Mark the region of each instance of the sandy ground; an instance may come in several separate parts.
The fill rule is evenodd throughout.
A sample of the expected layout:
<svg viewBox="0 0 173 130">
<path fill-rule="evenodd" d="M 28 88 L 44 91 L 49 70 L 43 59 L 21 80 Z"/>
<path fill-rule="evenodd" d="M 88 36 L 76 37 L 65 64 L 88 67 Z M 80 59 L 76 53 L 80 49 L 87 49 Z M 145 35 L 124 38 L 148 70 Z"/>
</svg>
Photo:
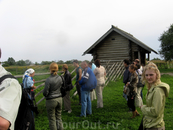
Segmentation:
<svg viewBox="0 0 173 130">
<path fill-rule="evenodd" d="M 161 73 L 161 75 L 166 74 L 171 75 L 169 76 L 173 76 L 173 73 Z"/>
</svg>

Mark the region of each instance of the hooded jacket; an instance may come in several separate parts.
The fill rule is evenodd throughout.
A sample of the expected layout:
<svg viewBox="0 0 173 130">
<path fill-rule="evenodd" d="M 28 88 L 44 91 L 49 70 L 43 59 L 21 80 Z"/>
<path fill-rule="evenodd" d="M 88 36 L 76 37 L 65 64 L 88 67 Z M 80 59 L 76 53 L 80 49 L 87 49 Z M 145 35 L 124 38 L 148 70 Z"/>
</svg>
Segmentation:
<svg viewBox="0 0 173 130">
<path fill-rule="evenodd" d="M 168 97 L 169 92 L 170 88 L 168 84 L 161 82 L 159 85 L 155 86 L 153 85 L 148 92 L 146 96 L 146 105 L 143 105 L 141 108 L 141 110 L 144 116 L 143 121 L 143 127 L 146 128 L 159 128 L 165 126 L 165 124 L 163 120 L 166 97 Z"/>
<path fill-rule="evenodd" d="M 95 76 L 92 70 L 88 67 L 86 67 L 83 72 L 82 75 L 82 77 L 80 81 L 79 82 L 80 86 L 81 84 L 81 90 L 84 91 L 89 91 L 93 89 L 95 89 L 95 88 L 97 85 L 97 81 Z"/>
</svg>

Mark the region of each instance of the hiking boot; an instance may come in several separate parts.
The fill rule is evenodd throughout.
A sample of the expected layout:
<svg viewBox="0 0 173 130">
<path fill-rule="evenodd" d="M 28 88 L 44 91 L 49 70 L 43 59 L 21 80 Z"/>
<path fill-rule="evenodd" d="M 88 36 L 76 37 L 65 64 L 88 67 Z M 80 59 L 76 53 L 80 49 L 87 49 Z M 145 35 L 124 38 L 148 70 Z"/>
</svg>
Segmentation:
<svg viewBox="0 0 173 130">
<path fill-rule="evenodd" d="M 136 111 L 131 112 L 133 113 L 133 116 L 130 118 L 135 118 L 136 116 Z"/>
</svg>

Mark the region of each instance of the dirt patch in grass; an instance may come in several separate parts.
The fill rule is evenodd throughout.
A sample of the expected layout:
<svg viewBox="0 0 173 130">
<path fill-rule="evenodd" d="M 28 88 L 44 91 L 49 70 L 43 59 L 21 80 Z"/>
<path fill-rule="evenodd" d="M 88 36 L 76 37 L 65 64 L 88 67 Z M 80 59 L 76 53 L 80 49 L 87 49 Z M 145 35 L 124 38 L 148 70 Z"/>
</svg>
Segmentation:
<svg viewBox="0 0 173 130">
<path fill-rule="evenodd" d="M 161 73 L 161 75 L 165 75 L 164 74 L 168 75 L 173 76 L 173 73 L 168 73 L 170 72 L 166 73 Z"/>
</svg>

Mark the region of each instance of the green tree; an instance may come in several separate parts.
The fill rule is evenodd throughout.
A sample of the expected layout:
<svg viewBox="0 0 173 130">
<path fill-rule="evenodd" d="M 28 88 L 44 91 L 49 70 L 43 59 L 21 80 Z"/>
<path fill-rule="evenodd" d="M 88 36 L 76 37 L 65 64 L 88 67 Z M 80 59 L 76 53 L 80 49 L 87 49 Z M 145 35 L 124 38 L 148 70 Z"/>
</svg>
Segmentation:
<svg viewBox="0 0 173 130">
<path fill-rule="evenodd" d="M 39 65 L 39 63 L 37 62 L 35 62 L 35 65 Z"/>
<path fill-rule="evenodd" d="M 15 63 L 20 66 L 25 66 L 26 64 L 24 60 L 20 60 Z"/>
<path fill-rule="evenodd" d="M 58 62 L 56 63 L 60 64 L 64 64 L 64 61 L 62 60 L 58 60 Z"/>
<path fill-rule="evenodd" d="M 29 60 L 25 60 L 26 65 L 31 65 L 33 63 Z"/>
<path fill-rule="evenodd" d="M 15 60 L 11 57 L 9 57 L 7 62 L 8 62 L 9 65 L 15 65 L 16 64 Z"/>
<path fill-rule="evenodd" d="M 161 56 L 162 57 L 167 61 L 171 61 L 173 58 L 173 24 L 171 25 L 170 26 L 168 30 L 163 32 L 163 33 L 159 38 L 160 43 L 161 41 L 161 46 L 160 44 L 161 50 L 159 52 Z"/>
<path fill-rule="evenodd" d="M 72 60 L 68 60 L 64 63 L 67 64 L 72 64 L 74 62 Z"/>
<path fill-rule="evenodd" d="M 8 62 L 6 61 L 4 62 L 2 62 L 2 66 L 7 67 L 9 66 Z"/>
<path fill-rule="evenodd" d="M 154 60 L 162 60 L 158 58 L 153 58 L 155 59 L 151 59 Z"/>
<path fill-rule="evenodd" d="M 90 61 L 86 60 L 85 60 L 88 64 Z"/>
<path fill-rule="evenodd" d="M 52 63 L 54 61 L 50 62 L 52 61 L 42 61 L 41 64 L 44 65 L 48 65 Z"/>
</svg>

